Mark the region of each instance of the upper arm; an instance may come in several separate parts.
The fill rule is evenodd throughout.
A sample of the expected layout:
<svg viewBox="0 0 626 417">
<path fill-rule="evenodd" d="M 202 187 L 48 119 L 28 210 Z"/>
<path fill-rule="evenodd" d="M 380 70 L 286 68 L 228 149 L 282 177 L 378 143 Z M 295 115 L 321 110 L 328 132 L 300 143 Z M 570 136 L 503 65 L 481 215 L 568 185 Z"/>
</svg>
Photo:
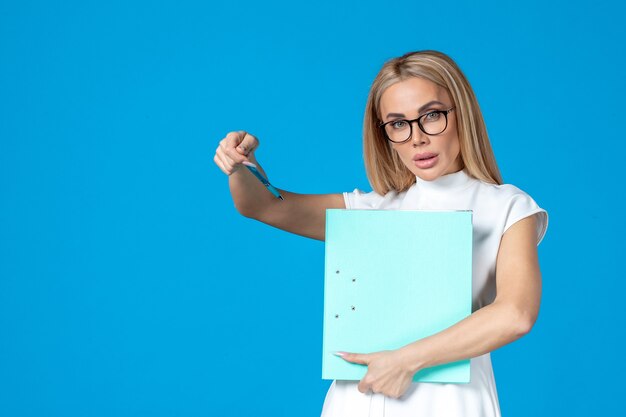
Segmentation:
<svg viewBox="0 0 626 417">
<path fill-rule="evenodd" d="M 297 194 L 280 190 L 285 200 L 276 200 L 261 212 L 255 214 L 256 219 L 270 225 L 289 232 L 320 240 L 325 240 L 325 221 L 326 209 L 346 209 L 343 195 L 338 193 L 332 194 Z"/>
<path fill-rule="evenodd" d="M 535 214 L 522 219 L 511 226 L 502 237 L 496 261 L 496 279 L 497 291 L 496 302 L 509 304 L 522 318 L 527 325 L 531 327 L 534 323 L 538 314 L 541 296 L 541 275 L 539 267 L 537 248 L 537 219 Z"/>
</svg>

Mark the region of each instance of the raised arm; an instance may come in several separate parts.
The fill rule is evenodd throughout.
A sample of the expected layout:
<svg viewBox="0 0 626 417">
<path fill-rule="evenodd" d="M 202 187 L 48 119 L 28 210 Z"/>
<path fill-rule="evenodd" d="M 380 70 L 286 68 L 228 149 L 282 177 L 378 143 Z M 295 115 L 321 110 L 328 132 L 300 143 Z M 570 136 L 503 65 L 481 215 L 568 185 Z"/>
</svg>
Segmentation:
<svg viewBox="0 0 626 417">
<path fill-rule="evenodd" d="M 259 144 L 257 138 L 244 131 L 228 133 L 225 138 L 221 140 L 215 154 L 214 161 L 223 172 L 229 176 L 229 185 L 235 206 L 241 214 L 286 231 L 319 240 L 325 240 L 325 210 L 329 208 L 346 208 L 342 194 L 298 194 L 286 191 L 280 190 L 284 200 L 280 200 L 273 196 L 258 179 L 253 176 L 243 165 L 244 161 L 255 163 L 263 175 L 267 176 L 258 163 L 254 154 Z"/>
</svg>

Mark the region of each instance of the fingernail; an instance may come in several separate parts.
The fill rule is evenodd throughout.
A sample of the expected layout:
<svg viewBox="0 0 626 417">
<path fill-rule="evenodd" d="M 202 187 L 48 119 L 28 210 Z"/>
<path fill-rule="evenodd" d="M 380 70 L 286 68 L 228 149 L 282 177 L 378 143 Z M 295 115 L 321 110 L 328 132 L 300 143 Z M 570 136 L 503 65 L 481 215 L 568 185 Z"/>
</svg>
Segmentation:
<svg viewBox="0 0 626 417">
<path fill-rule="evenodd" d="M 345 352 L 341 352 L 337 351 L 339 352 L 333 352 L 333 354 L 340 357 L 344 357 L 346 354 Z"/>
</svg>

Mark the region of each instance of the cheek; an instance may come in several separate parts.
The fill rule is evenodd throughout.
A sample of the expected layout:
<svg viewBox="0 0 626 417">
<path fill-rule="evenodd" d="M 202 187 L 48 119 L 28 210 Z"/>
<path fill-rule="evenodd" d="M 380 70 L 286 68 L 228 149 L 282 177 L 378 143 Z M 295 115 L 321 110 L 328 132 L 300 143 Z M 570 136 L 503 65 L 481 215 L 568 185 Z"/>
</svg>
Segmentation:
<svg viewBox="0 0 626 417">
<path fill-rule="evenodd" d="M 448 148 L 449 152 L 449 157 L 452 161 L 456 160 L 460 152 L 459 151 L 459 145 L 457 140 L 453 141 L 451 141 Z"/>
<path fill-rule="evenodd" d="M 398 145 L 394 145 L 393 148 L 395 152 L 397 152 L 401 160 L 405 161 L 411 158 L 410 150 L 409 148 L 408 150 L 406 146 Z"/>
<path fill-rule="evenodd" d="M 453 151 L 454 153 L 458 153 L 458 152 L 460 148 L 459 142 L 457 138 L 453 138 L 451 141 L 450 147 Z"/>
<path fill-rule="evenodd" d="M 460 142 L 456 134 L 456 132 L 451 132 L 451 134 L 448 140 L 447 148 L 451 155 L 450 156 L 454 159 L 460 152 Z"/>
<path fill-rule="evenodd" d="M 453 127 L 454 128 L 451 133 L 453 133 L 452 137 L 453 139 L 453 149 L 456 151 L 454 152 L 460 153 L 460 141 L 458 136 L 458 132 L 456 126 L 456 122 L 455 124 L 454 122 Z"/>
</svg>

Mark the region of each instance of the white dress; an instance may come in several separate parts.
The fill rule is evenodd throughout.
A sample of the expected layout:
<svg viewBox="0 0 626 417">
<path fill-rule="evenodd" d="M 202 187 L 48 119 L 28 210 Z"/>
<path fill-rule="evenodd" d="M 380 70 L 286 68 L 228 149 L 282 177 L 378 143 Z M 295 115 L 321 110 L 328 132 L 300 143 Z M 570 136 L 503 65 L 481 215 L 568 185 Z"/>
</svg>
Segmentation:
<svg viewBox="0 0 626 417">
<path fill-rule="evenodd" d="M 514 186 L 489 184 L 470 177 L 464 170 L 438 178 L 433 181 L 425 181 L 417 177 L 416 183 L 406 191 L 399 193 L 392 191 L 383 196 L 375 193 L 363 193 L 358 190 L 343 194 L 347 209 L 371 209 L 466 210 L 473 210 L 473 301 L 472 312 L 493 302 L 496 294 L 495 270 L 497 253 L 502 235 L 511 225 L 524 218 L 537 213 L 537 245 L 541 241 L 547 228 L 548 219 L 547 212 L 538 206 L 530 196 Z M 363 394 L 358 391 L 358 381 L 333 381 L 326 396 L 321 417 L 452 417 L 456 416 L 473 417 L 500 417 L 500 412 L 495 382 L 489 353 L 470 360 L 471 380 L 470 384 L 412 383 L 408 391 L 399 399 L 385 397 L 381 394 Z"/>
</svg>

